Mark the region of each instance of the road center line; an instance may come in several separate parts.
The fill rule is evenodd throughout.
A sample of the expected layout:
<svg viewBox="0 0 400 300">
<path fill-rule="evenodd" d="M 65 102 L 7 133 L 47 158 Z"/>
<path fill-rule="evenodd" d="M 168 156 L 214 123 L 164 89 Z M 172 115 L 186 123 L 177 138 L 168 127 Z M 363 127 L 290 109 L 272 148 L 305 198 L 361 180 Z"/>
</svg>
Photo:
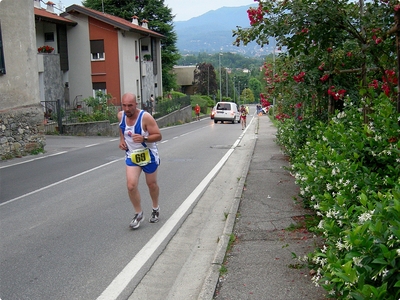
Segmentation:
<svg viewBox="0 0 400 300">
<path fill-rule="evenodd" d="M 36 157 L 35 158 L 24 161 L 19 162 L 15 163 L 5 166 L 0 167 L 0 169 L 1 169 L 5 168 L 22 164 L 30 162 L 41 159 L 47 158 L 53 156 L 60 155 L 65 153 L 68 151 L 63 151 L 61 152 L 60 152 L 44 156 Z"/>
<path fill-rule="evenodd" d="M 0 204 L 0 207 L 4 205 L 8 204 L 20 199 L 47 189 L 55 186 L 70 180 L 86 174 L 106 166 L 112 164 L 116 162 L 124 159 L 125 158 L 121 158 L 109 162 L 105 164 L 96 167 L 85 171 L 80 173 L 64 179 L 49 185 L 20 196 L 12 199 Z"/>
</svg>

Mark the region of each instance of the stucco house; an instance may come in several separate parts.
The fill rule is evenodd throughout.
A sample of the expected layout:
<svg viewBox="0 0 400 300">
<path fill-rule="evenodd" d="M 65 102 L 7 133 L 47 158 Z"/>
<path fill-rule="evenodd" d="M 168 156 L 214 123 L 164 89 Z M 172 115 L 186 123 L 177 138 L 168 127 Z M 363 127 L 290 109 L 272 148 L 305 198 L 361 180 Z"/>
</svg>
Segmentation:
<svg viewBox="0 0 400 300">
<path fill-rule="evenodd" d="M 126 92 L 134 92 L 138 97 L 138 101 L 143 104 L 152 94 L 156 97 L 162 95 L 161 40 L 164 36 L 148 29 L 147 20 L 142 20 L 140 25 L 136 16 L 132 16 L 132 22 L 124 19 L 77 5 L 73 5 L 66 8 L 65 12 L 61 16 L 77 23 L 77 26 L 67 28 L 68 42 L 69 68 L 68 81 L 70 100 L 80 96 L 84 98 L 94 95 L 95 91 L 100 90 L 112 95 L 114 105 L 120 105 L 122 95 Z"/>
<path fill-rule="evenodd" d="M 41 103 L 47 113 L 50 109 L 55 112 L 56 103 L 59 99 L 64 108 L 71 106 L 70 105 L 68 82 L 69 68 L 68 46 L 67 27 L 77 26 L 77 23 L 68 19 L 62 17 L 57 14 L 53 2 L 48 1 L 45 7 L 41 7 L 40 0 L 34 0 L 35 29 L 36 33 L 36 45 L 38 49 L 37 57 L 38 61 L 39 95 Z"/>
<path fill-rule="evenodd" d="M 174 66 L 174 67 L 172 71 L 176 76 L 177 85 L 180 87 L 180 92 L 181 92 L 188 95 L 194 95 L 195 93 L 195 88 L 194 71 L 196 70 L 196 66 Z"/>
<path fill-rule="evenodd" d="M 37 59 L 37 48 L 35 34 L 34 5 L 24 0 L 1 0 L 0 5 L 0 155 L 2 159 L 21 155 L 44 147 L 45 141 L 43 122 L 43 109 L 40 104 Z"/>
<path fill-rule="evenodd" d="M 55 101 L 59 99 L 66 108 L 71 108 L 83 99 L 94 95 L 99 90 L 112 95 L 113 104 L 119 106 L 122 95 L 126 92 L 134 92 L 138 97 L 138 101 L 143 104 L 152 94 L 156 97 L 162 95 L 161 40 L 164 36 L 149 29 L 146 19 L 140 22 L 134 15 L 130 21 L 77 5 L 68 6 L 65 11 L 58 16 L 54 2 L 48 1 L 42 9 L 40 0 L 33 0 L 33 4 L 23 0 L 0 0 L 0 156 L 5 157 L 18 152 L 24 152 L 37 148 L 43 148 L 45 144 L 43 121 L 48 101 Z"/>
</svg>

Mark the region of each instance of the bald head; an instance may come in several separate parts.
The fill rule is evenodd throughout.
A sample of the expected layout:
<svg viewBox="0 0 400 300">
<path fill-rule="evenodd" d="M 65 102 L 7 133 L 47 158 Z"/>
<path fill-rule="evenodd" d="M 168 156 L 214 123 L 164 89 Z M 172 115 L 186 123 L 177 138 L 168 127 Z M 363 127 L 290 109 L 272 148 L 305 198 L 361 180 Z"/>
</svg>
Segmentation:
<svg viewBox="0 0 400 300">
<path fill-rule="evenodd" d="M 121 99 L 122 104 L 122 108 L 124 111 L 127 117 L 133 117 L 135 113 L 137 108 L 136 95 L 132 93 L 125 93 L 122 97 L 122 101 Z"/>
<path fill-rule="evenodd" d="M 132 102 L 136 103 L 136 95 L 132 93 L 125 93 L 122 97 L 122 103 L 127 102 L 132 103 Z"/>
</svg>

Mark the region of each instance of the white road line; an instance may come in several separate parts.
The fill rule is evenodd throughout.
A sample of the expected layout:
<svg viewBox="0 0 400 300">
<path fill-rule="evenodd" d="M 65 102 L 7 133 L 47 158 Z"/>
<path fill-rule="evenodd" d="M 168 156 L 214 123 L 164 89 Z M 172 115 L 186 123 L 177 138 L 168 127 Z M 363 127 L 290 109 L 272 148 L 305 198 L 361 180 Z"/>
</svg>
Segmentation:
<svg viewBox="0 0 400 300">
<path fill-rule="evenodd" d="M 218 163 L 208 174 L 195 189 L 185 200 L 174 213 L 159 230 L 136 255 L 114 279 L 96 300 L 106 300 L 117 299 L 131 281 L 145 264 L 160 245 L 167 237 L 183 216 L 190 208 L 207 187 L 209 183 L 216 175 L 231 155 L 243 136 L 243 133 Z"/>
<path fill-rule="evenodd" d="M 94 144 L 93 144 L 85 146 L 85 148 L 92 147 L 100 144 L 98 143 Z"/>
<path fill-rule="evenodd" d="M 86 174 L 111 164 L 124 159 L 125 158 L 119 158 L 121 159 L 114 160 L 105 164 L 96 167 L 85 171 L 70 177 L 66 178 L 62 180 L 49 185 L 20 196 L 12 199 L 0 204 L 0 207 L 4 205 L 8 204 L 20 199 L 47 189 L 65 182 L 78 177 Z"/>
<path fill-rule="evenodd" d="M 0 169 L 1 169 L 5 168 L 22 164 L 30 162 L 37 160 L 42 159 L 49 157 L 58 155 L 66 153 L 68 151 L 64 151 L 60 152 L 44 156 L 37 157 L 35 158 L 20 162 L 11 164 L 9 165 L 0 167 Z"/>
</svg>

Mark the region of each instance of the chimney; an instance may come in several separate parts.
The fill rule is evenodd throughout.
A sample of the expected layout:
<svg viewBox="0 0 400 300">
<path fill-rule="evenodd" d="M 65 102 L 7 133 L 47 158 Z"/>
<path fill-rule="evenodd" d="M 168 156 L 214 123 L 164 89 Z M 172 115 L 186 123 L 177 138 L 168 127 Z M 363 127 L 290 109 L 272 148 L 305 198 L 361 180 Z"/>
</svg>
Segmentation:
<svg viewBox="0 0 400 300">
<path fill-rule="evenodd" d="M 41 0 L 34 0 L 34 7 L 41 9 L 39 8 L 41 8 L 40 1 Z"/>
<path fill-rule="evenodd" d="M 145 19 L 143 19 L 142 22 L 141 26 L 144 28 L 148 29 L 148 23 L 147 25 L 148 21 Z"/>
<path fill-rule="evenodd" d="M 132 24 L 136 25 L 140 25 L 138 23 L 138 18 L 135 14 L 133 17 L 132 15 Z"/>
<path fill-rule="evenodd" d="M 54 5 L 56 4 L 50 1 L 49 1 L 45 4 L 47 4 L 47 6 L 46 10 L 49 12 L 54 13 Z"/>
</svg>

